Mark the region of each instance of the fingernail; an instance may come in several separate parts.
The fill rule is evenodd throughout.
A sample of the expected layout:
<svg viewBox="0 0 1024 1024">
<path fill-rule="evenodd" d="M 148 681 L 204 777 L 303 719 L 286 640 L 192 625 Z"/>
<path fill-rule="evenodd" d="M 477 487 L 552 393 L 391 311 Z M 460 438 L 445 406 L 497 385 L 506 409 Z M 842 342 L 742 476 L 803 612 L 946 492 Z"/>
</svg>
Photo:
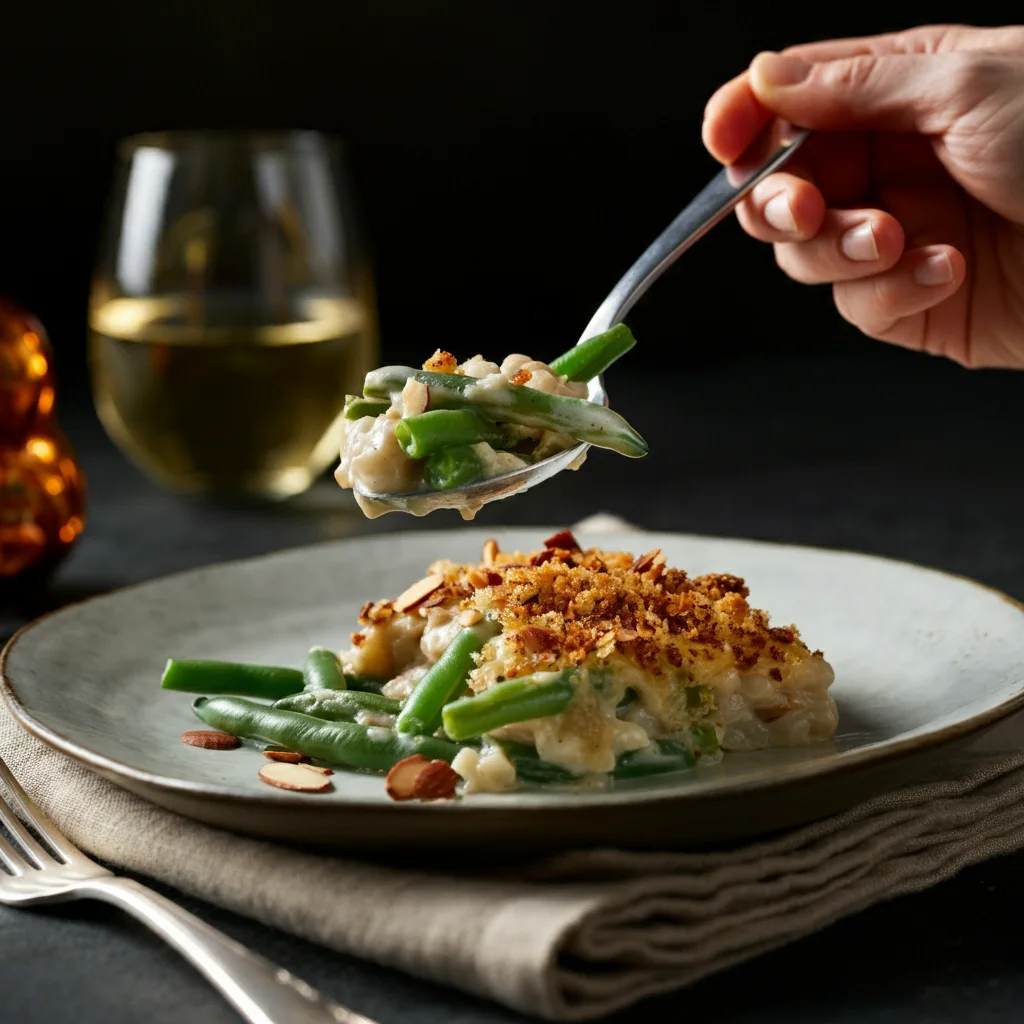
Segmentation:
<svg viewBox="0 0 1024 1024">
<path fill-rule="evenodd" d="M 768 200 L 763 209 L 763 215 L 768 224 L 779 231 L 794 234 L 798 233 L 797 227 L 786 192 L 782 192 Z"/>
<path fill-rule="evenodd" d="M 919 285 L 931 287 L 946 285 L 954 281 L 954 272 L 950 259 L 946 253 L 939 253 L 928 258 L 919 264 L 913 271 L 913 279 Z"/>
<path fill-rule="evenodd" d="M 772 53 L 764 53 L 757 59 L 757 73 L 762 83 L 768 86 L 784 87 L 798 84 L 808 77 L 811 69 L 811 64 L 799 58 Z"/>
<path fill-rule="evenodd" d="M 875 261 L 879 258 L 879 254 L 873 230 L 870 222 L 864 222 L 846 232 L 840 239 L 840 247 L 843 254 L 852 261 L 863 262 Z"/>
</svg>

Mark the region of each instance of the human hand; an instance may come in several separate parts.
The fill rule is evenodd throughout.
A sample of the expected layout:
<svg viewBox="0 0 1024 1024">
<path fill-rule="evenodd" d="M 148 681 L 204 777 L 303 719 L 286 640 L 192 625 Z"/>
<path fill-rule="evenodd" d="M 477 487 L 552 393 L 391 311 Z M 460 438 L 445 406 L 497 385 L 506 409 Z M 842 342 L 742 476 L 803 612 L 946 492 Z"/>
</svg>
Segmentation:
<svg viewBox="0 0 1024 1024">
<path fill-rule="evenodd" d="M 795 281 L 832 284 L 837 311 L 870 337 L 949 358 L 969 367 L 1024 367 L 1024 27 L 990 29 L 932 26 L 890 35 L 807 44 L 757 56 L 748 70 L 719 89 L 708 103 L 703 128 L 704 144 L 721 163 L 732 163 L 774 114 L 816 131 L 785 170 L 760 183 L 737 209 L 739 220 L 750 236 L 773 243 L 778 265 Z"/>
</svg>

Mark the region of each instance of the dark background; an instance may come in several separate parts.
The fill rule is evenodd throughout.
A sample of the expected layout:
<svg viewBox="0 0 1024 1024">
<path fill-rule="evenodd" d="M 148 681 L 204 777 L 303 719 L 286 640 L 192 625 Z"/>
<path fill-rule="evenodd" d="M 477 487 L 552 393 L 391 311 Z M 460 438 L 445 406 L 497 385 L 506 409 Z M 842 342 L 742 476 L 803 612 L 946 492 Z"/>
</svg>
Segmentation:
<svg viewBox="0 0 1024 1024">
<path fill-rule="evenodd" d="M 57 348 L 63 387 L 84 391 L 85 312 L 91 269 L 118 137 L 147 129 L 202 127 L 313 128 L 345 138 L 377 277 L 385 360 L 422 359 L 436 329 L 456 352 L 524 350 L 550 356 L 574 340 L 620 274 L 715 170 L 698 136 L 704 104 L 716 86 L 742 69 L 757 51 L 822 37 L 879 32 L 946 20 L 998 25 L 1013 19 L 1012 7 L 1001 3 L 736 4 L 653 0 L 465 2 L 366 0 L 308 4 L 209 0 L 205 3 L 8 5 L 0 35 L 0 289 L 23 301 L 45 321 Z M 738 359 L 766 361 L 793 354 L 899 360 L 846 326 L 834 312 L 828 288 L 798 287 L 774 270 L 770 250 L 744 238 L 731 221 L 702 241 L 636 310 L 630 319 L 648 357 L 662 352 L 661 372 L 679 373 Z"/>
<path fill-rule="evenodd" d="M 0 13 L 0 287 L 42 316 L 57 346 L 63 420 L 82 456 L 90 486 L 89 526 L 43 605 L 0 616 L 0 640 L 44 608 L 177 570 L 368 530 L 462 525 L 454 513 L 363 521 L 328 480 L 285 507 L 222 509 L 173 500 L 126 463 L 88 412 L 84 352 L 88 283 L 118 136 L 147 129 L 228 126 L 320 129 L 346 138 L 376 268 L 385 358 L 421 359 L 437 331 L 456 352 L 528 349 L 543 357 L 574 341 L 619 275 L 715 170 L 698 139 L 703 106 L 716 85 L 742 69 L 756 51 L 811 39 L 968 19 L 979 25 L 1021 20 L 1020 4 L 701 2 L 697 0 L 502 0 L 335 0 L 317 5 L 236 0 L 128 3 L 9 0 Z M 730 221 L 713 231 L 648 295 L 629 319 L 641 343 L 609 381 L 616 406 L 651 442 L 651 456 L 636 462 L 593 451 L 584 470 L 482 510 L 480 524 L 567 525 L 594 511 L 610 510 L 646 527 L 817 544 L 895 556 L 970 575 L 1024 600 L 1021 449 L 1024 373 L 972 371 L 862 339 L 835 314 L 828 289 L 793 285 L 774 269 L 769 249 L 747 240 Z M 1008 935 L 1020 918 L 1022 864 L 1019 854 L 966 871 L 936 889 L 879 907 L 677 996 L 640 1007 L 620 1021 L 681 1016 L 730 1022 L 1017 1022 L 1024 982 Z M 28 916 L 0 910 L 0 1018 L 45 1024 L 228 1020 L 221 1002 L 175 956 L 113 915 L 85 906 Z M 334 954 L 192 901 L 188 905 L 214 924 L 382 1024 L 435 1020 L 516 1024 L 518 1016 Z"/>
</svg>

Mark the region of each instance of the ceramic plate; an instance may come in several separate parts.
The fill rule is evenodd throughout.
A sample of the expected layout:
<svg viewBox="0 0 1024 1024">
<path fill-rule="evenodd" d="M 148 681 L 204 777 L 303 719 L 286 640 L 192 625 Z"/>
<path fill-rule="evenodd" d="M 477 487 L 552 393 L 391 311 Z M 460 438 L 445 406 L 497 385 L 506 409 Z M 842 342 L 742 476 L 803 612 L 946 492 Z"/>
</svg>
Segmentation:
<svg viewBox="0 0 1024 1024">
<path fill-rule="evenodd" d="M 829 814 L 925 771 L 952 748 L 1024 704 L 1024 607 L 977 583 L 916 566 L 850 553 L 674 534 L 580 534 L 581 542 L 635 551 L 661 547 L 671 564 L 695 574 L 716 571 L 745 576 L 755 605 L 768 609 L 777 624 L 797 623 L 808 645 L 822 649 L 835 669 L 840 728 L 833 742 L 801 749 L 727 755 L 721 764 L 622 785 L 602 792 L 538 792 L 476 796 L 449 804 L 394 804 L 377 776 L 339 771 L 332 794 L 312 795 L 273 790 L 256 778 L 263 756 L 253 747 L 220 753 L 183 746 L 180 733 L 200 725 L 191 715 L 189 695 L 161 691 L 159 681 L 167 656 L 219 658 L 299 666 L 311 645 L 346 646 L 360 606 L 368 599 L 395 596 L 439 556 L 475 562 L 488 532 L 468 530 L 399 533 L 310 547 L 176 575 L 71 606 L 26 627 L 10 642 L 0 663 L 5 698 L 24 727 L 116 783 L 172 810 L 200 820 L 265 837 L 350 847 L 401 848 L 476 844 L 531 849 L 595 843 L 644 846 L 687 845 L 761 833 Z M 492 530 L 504 550 L 534 549 L 554 528 Z"/>
</svg>

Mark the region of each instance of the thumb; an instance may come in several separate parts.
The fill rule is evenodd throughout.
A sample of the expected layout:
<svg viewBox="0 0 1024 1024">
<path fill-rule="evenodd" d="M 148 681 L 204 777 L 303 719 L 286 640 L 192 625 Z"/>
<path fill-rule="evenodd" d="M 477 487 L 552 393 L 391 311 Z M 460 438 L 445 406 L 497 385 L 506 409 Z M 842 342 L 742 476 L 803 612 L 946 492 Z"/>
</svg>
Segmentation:
<svg viewBox="0 0 1024 1024">
<path fill-rule="evenodd" d="M 981 97 L 977 96 L 981 76 L 976 73 L 979 55 L 970 53 L 870 55 L 866 54 L 814 64 L 789 54 L 763 53 L 757 56 L 749 68 L 749 84 L 758 101 L 776 114 L 802 127 L 836 130 L 883 130 L 942 134 Z"/>
</svg>

